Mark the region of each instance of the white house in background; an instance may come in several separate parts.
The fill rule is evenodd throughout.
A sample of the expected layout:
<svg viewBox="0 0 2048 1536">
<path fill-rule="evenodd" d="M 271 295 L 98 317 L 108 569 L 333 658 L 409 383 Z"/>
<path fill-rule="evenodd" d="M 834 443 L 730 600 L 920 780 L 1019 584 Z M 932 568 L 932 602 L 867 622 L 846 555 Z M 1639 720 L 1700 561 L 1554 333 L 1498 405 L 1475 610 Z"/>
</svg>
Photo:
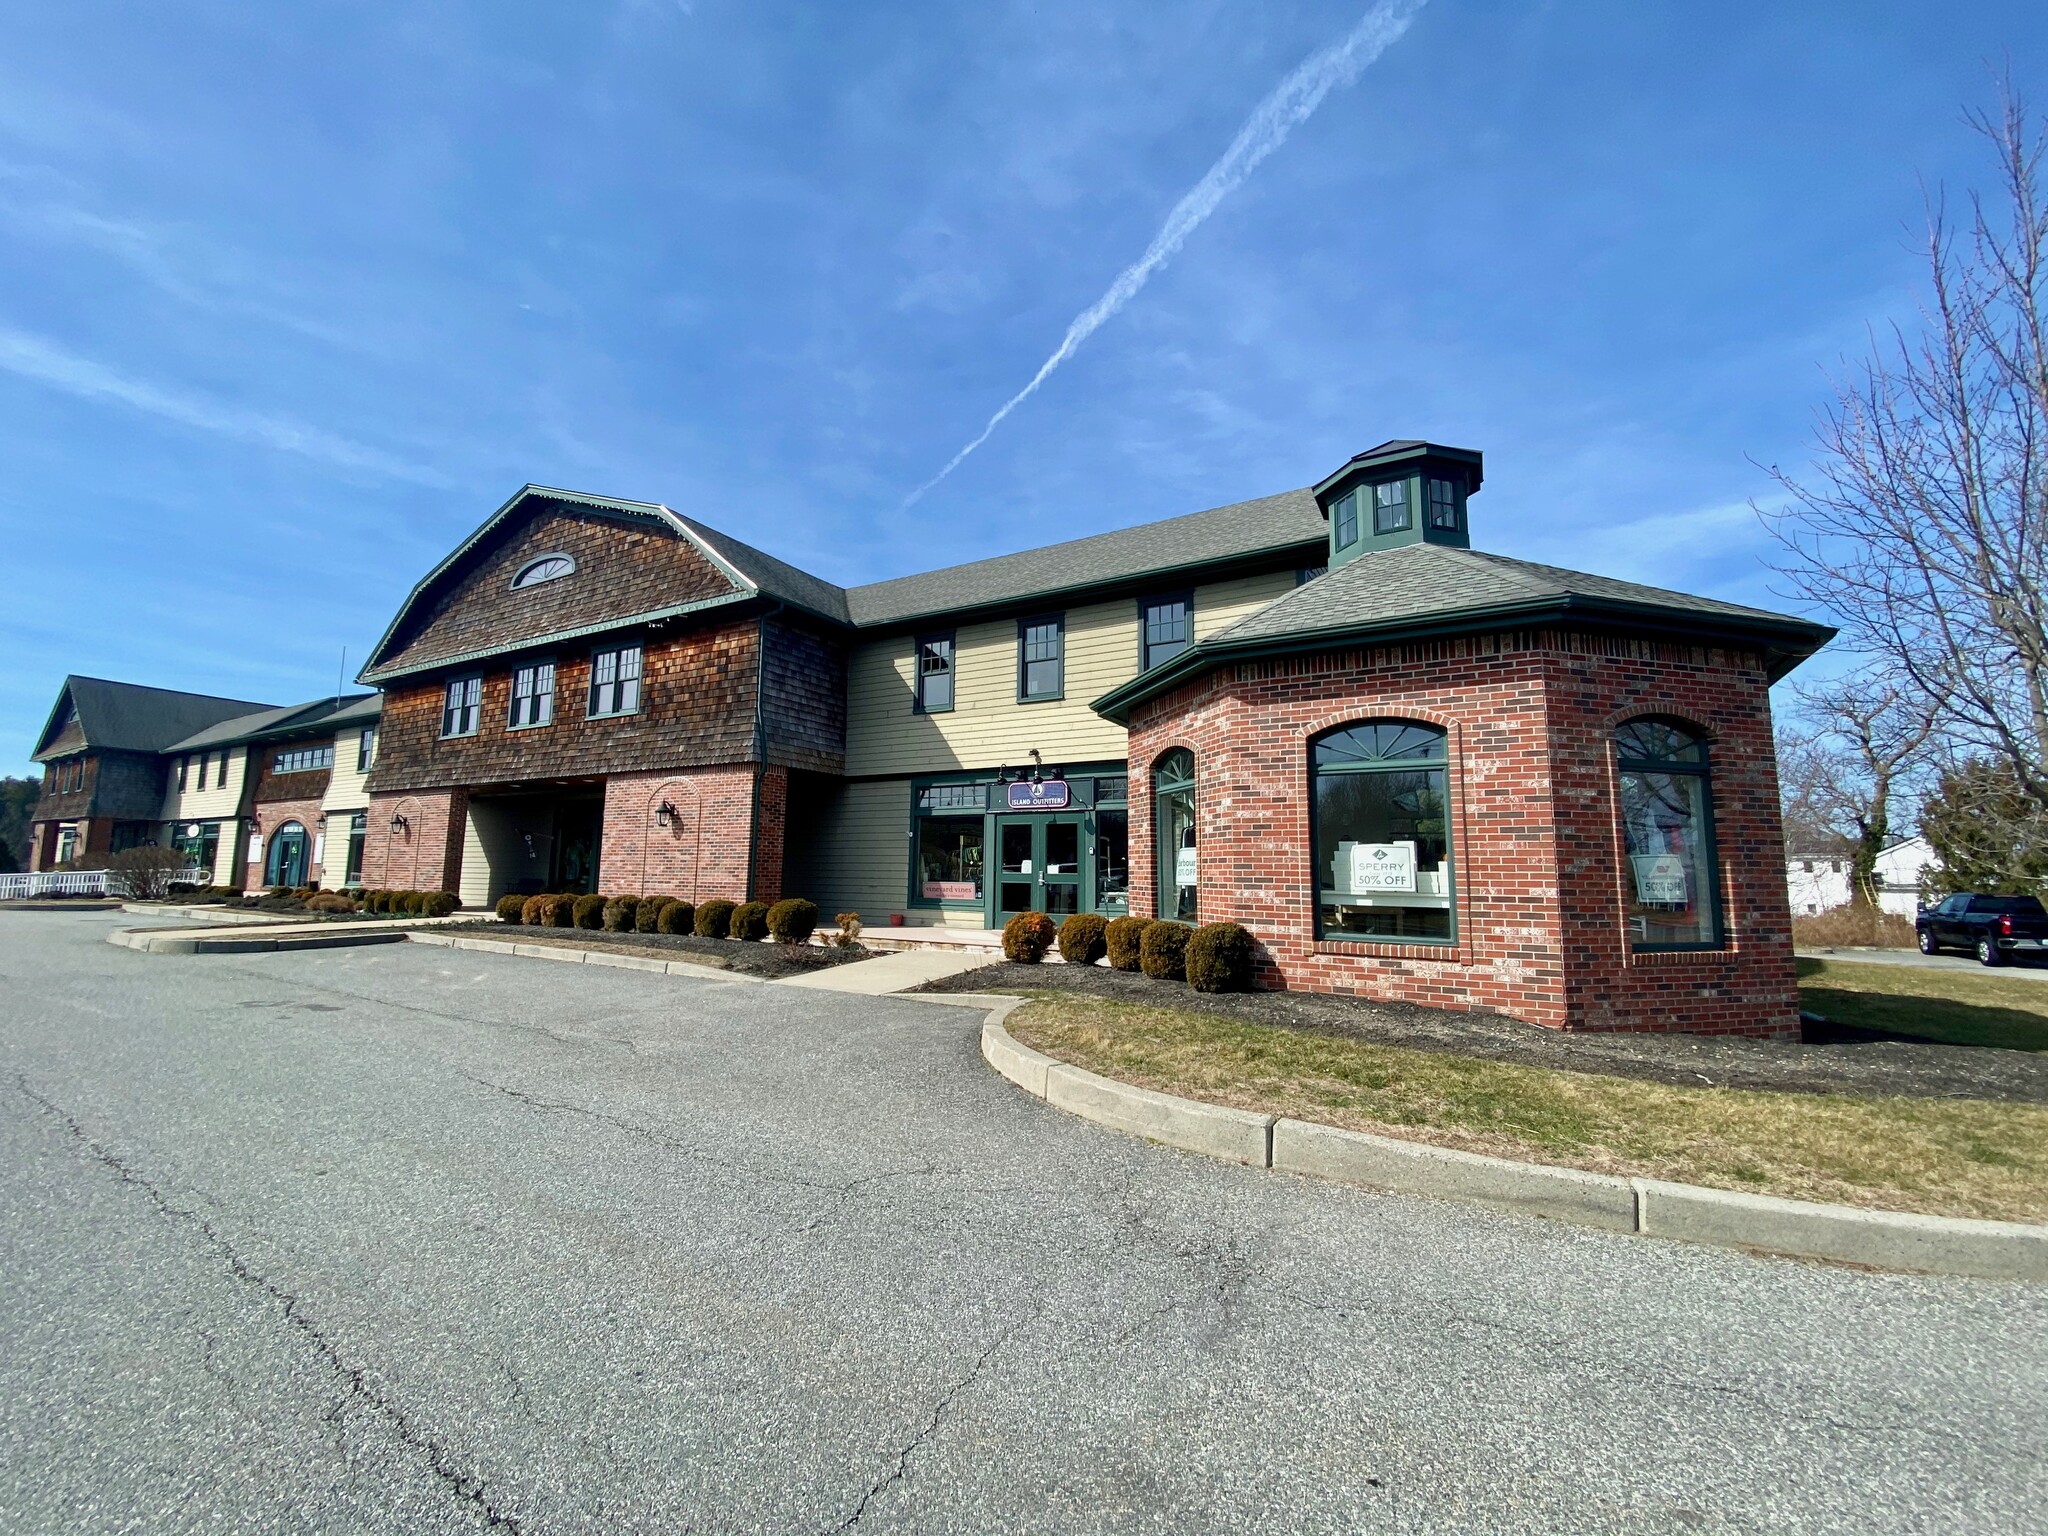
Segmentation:
<svg viewBox="0 0 2048 1536">
<path fill-rule="evenodd" d="M 1850 902 L 1852 860 L 1846 853 L 1787 853 L 1788 895 L 1793 916 L 1812 916 Z M 1925 877 L 1939 861 L 1925 838 L 1916 837 L 1897 841 L 1879 854 L 1876 866 L 1881 910 L 1909 918 L 1917 912 Z"/>
</svg>

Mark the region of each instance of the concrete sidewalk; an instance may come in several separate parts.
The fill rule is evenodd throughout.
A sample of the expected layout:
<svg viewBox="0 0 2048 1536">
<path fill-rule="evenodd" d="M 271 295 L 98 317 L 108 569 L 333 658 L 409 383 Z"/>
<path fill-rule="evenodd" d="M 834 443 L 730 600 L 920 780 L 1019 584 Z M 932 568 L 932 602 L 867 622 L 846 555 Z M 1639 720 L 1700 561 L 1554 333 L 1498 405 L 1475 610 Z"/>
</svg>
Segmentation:
<svg viewBox="0 0 2048 1536">
<path fill-rule="evenodd" d="M 870 996 L 900 992 L 929 981 L 947 977 L 990 964 L 990 957 L 983 953 L 919 949 L 884 953 L 860 962 L 827 967 L 812 973 L 779 981 L 773 984 L 783 988 L 802 988 Z"/>
</svg>

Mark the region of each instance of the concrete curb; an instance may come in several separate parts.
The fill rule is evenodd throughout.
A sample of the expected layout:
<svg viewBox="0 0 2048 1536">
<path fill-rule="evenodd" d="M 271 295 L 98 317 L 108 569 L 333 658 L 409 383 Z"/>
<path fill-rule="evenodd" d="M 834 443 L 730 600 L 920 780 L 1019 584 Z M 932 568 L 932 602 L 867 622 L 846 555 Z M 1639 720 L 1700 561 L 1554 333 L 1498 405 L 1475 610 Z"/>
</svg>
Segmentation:
<svg viewBox="0 0 2048 1536">
<path fill-rule="evenodd" d="M 561 962 L 649 972 L 742 984 L 767 985 L 766 979 L 704 964 L 597 950 L 587 950 L 565 945 L 522 943 L 514 940 L 412 931 L 406 936 L 412 942 L 463 950 L 503 954 Z"/>
<path fill-rule="evenodd" d="M 121 930 L 107 936 L 107 942 L 148 954 L 193 955 L 237 954 L 352 947 L 405 942 L 407 935 L 404 931 L 383 930 L 298 935 L 254 936 L 211 935 L 177 931 Z"/>
<path fill-rule="evenodd" d="M 1016 1041 L 1002 1020 L 1022 999 L 1006 999 L 1010 1006 L 990 1013 L 981 1033 L 982 1055 L 1000 1075 L 1048 1103 L 1095 1123 L 1224 1160 L 1399 1193 L 1453 1199 L 1609 1231 L 1884 1269 L 2048 1283 L 2048 1226 L 1875 1211 L 1517 1162 L 1300 1121 L 1228 1109 L 1133 1087 L 1055 1060 Z"/>
</svg>

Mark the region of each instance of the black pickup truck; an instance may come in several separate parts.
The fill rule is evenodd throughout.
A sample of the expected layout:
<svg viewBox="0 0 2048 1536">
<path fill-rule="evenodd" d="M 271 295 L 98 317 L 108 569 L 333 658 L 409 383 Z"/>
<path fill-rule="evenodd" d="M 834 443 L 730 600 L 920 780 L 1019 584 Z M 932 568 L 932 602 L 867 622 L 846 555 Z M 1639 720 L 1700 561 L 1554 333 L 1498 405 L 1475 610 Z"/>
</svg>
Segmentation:
<svg viewBox="0 0 2048 1536">
<path fill-rule="evenodd" d="M 2040 956 L 2048 952 L 2048 913 L 2035 896 L 2002 896 L 1964 893 L 1949 896 L 1934 907 L 1923 909 L 1914 920 L 1921 953 L 1933 955 L 1944 948 L 1970 949 L 1984 966 L 1999 966 L 2019 956 Z"/>
</svg>

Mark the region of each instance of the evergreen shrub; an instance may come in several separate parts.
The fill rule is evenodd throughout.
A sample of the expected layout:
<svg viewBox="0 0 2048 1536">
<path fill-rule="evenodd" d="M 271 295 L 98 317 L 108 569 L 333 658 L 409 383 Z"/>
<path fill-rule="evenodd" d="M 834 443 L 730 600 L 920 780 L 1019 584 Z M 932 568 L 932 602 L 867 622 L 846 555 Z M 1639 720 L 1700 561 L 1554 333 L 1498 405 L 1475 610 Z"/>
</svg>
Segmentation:
<svg viewBox="0 0 2048 1536">
<path fill-rule="evenodd" d="M 1145 975 L 1156 980 L 1182 980 L 1185 976 L 1185 960 L 1188 943 L 1193 931 L 1187 924 L 1162 920 L 1149 923 L 1145 929 L 1140 943 L 1140 966 Z"/>
<path fill-rule="evenodd" d="M 1243 926 L 1234 922 L 1217 922 L 1198 927 L 1187 941 L 1184 960 L 1186 980 L 1194 990 L 1207 993 L 1242 992 L 1251 990 L 1255 961 L 1255 945 L 1251 935 Z"/>
<path fill-rule="evenodd" d="M 802 944 L 808 942 L 816 928 L 820 911 L 815 903 L 801 898 L 787 898 L 768 908 L 766 918 L 768 931 L 778 942 Z"/>
<path fill-rule="evenodd" d="M 1150 919 L 1134 916 L 1121 916 L 1109 922 L 1105 931 L 1105 943 L 1108 958 L 1112 967 L 1122 972 L 1138 972 L 1141 967 L 1140 946 L 1145 929 L 1149 926 Z"/>
<path fill-rule="evenodd" d="M 724 899 L 714 899 L 700 904 L 695 908 L 694 931 L 699 937 L 726 938 L 730 936 L 730 923 L 736 904 Z"/>
<path fill-rule="evenodd" d="M 751 901 L 734 908 L 729 921 L 729 936 L 735 940 L 756 942 L 766 938 L 768 931 L 767 917 L 769 909 L 766 903 Z"/>
<path fill-rule="evenodd" d="M 1003 931 L 1004 955 L 1011 961 L 1029 964 L 1039 964 L 1055 939 L 1055 929 L 1050 917 L 1041 912 L 1024 912 L 1010 918 Z"/>
<path fill-rule="evenodd" d="M 696 909 L 691 902 L 679 899 L 662 901 L 657 914 L 656 932 L 674 935 L 689 935 L 695 932 Z"/>
<path fill-rule="evenodd" d="M 516 924 L 525 921 L 524 912 L 528 904 L 538 898 L 530 898 L 513 893 L 500 897 L 495 906 L 496 915 L 499 921 L 510 924 Z"/>
<path fill-rule="evenodd" d="M 584 930 L 600 930 L 603 925 L 603 913 L 608 899 L 598 893 L 588 893 L 573 898 L 572 915 L 573 927 Z"/>
<path fill-rule="evenodd" d="M 1106 953 L 1106 919 L 1090 912 L 1070 915 L 1058 927 L 1058 945 L 1062 958 L 1070 965 L 1092 965 Z"/>
<path fill-rule="evenodd" d="M 602 912 L 602 925 L 605 930 L 613 932 L 635 932 L 638 907 L 641 898 L 630 895 L 621 895 L 612 898 L 605 903 Z"/>
</svg>

